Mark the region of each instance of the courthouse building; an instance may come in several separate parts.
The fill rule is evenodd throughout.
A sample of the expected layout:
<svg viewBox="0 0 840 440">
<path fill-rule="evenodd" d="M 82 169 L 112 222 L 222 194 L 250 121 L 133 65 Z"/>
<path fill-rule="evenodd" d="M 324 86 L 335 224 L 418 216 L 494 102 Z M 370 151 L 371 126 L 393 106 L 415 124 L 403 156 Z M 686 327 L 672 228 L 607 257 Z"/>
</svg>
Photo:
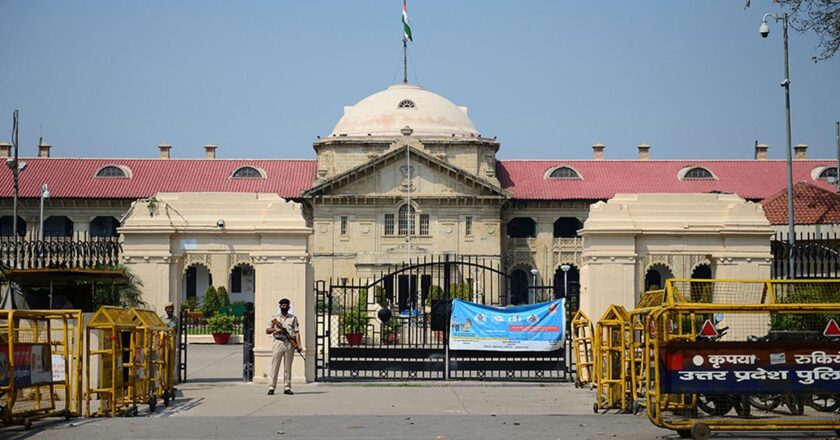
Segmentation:
<svg viewBox="0 0 840 440">
<path fill-rule="evenodd" d="M 636 160 L 608 160 L 610 150 L 619 146 L 570 146 L 546 137 L 557 157 L 545 160 L 499 160 L 502 142 L 479 131 L 464 108 L 418 85 L 398 84 L 349 105 L 331 132 L 316 139 L 313 160 L 259 159 L 216 159 L 216 145 L 205 145 L 204 159 L 176 159 L 183 146 L 159 145 L 156 159 L 72 158 L 74 152 L 42 144 L 21 175 L 18 233 L 32 235 L 38 228 L 39 187 L 46 182 L 52 197 L 46 202 L 45 236 L 125 236 L 125 265 L 134 268 L 143 281 L 147 302 L 156 307 L 202 294 L 207 285 L 227 286 L 233 300 L 254 300 L 267 314 L 278 295 L 288 295 L 310 310 L 312 281 L 369 278 L 411 258 L 451 255 L 475 256 L 498 265 L 511 278 L 507 304 L 528 302 L 528 284 L 555 285 L 562 294 L 560 265 L 569 265 L 569 289 L 580 289 L 582 308 L 597 317 L 608 303 L 623 303 L 630 308 L 643 290 L 670 277 L 764 278 L 770 276 L 770 239 L 774 232 L 759 202 L 786 188 L 786 161 L 769 160 L 767 145 L 743 146 L 745 160 L 654 160 L 656 149 L 642 143 Z M 793 179 L 823 190 L 834 191 L 827 179 L 837 174 L 834 161 L 807 159 L 807 145 L 797 145 Z M 3 235 L 12 235 L 12 173 L 5 172 L 0 187 Z M 563 155 L 578 156 L 580 148 L 592 149 L 592 160 L 567 160 Z M 417 289 L 418 282 L 410 280 L 396 289 Z M 9 157 L 10 147 L 1 145 L 0 155 Z"/>
</svg>

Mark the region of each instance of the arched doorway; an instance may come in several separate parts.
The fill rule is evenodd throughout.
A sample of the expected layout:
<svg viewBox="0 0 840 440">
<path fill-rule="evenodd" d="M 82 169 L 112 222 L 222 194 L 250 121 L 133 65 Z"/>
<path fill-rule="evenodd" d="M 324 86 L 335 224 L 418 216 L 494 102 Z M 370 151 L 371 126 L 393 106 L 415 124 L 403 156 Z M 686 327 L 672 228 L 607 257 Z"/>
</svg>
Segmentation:
<svg viewBox="0 0 840 440">
<path fill-rule="evenodd" d="M 511 285 L 510 292 L 510 305 L 526 304 L 528 302 L 529 284 L 528 277 L 529 275 L 527 271 L 522 269 L 517 269 L 512 272 L 510 281 Z"/>
<path fill-rule="evenodd" d="M 255 298 L 255 271 L 254 267 L 246 263 L 240 263 L 233 267 L 229 275 L 229 292 L 231 303 L 242 302 L 240 303 L 254 302 Z"/>
<path fill-rule="evenodd" d="M 182 300 L 197 301 L 198 305 L 204 300 L 204 294 L 208 287 L 212 285 L 212 275 L 207 266 L 199 263 L 194 263 L 186 268 L 184 273 L 182 289 Z M 193 300 L 190 298 L 196 298 Z"/>
<path fill-rule="evenodd" d="M 712 301 L 712 290 L 713 284 L 705 282 L 691 282 L 690 290 L 692 302 L 711 303 Z M 712 279 L 712 272 L 710 264 L 703 264 L 696 266 L 692 272 L 691 278 L 699 280 L 704 279 Z"/>
<path fill-rule="evenodd" d="M 644 290 L 646 291 L 664 288 L 665 279 L 674 278 L 672 271 L 668 266 L 657 262 L 649 267 L 645 275 L 645 279 Z"/>
<path fill-rule="evenodd" d="M 578 268 L 571 264 L 566 277 L 566 283 L 564 281 L 564 273 L 559 265 L 554 272 L 554 283 L 553 283 L 555 294 L 555 298 L 570 298 L 570 296 L 576 296 L 580 290 L 580 274 Z M 568 287 L 568 292 L 565 288 L 567 283 Z"/>
</svg>

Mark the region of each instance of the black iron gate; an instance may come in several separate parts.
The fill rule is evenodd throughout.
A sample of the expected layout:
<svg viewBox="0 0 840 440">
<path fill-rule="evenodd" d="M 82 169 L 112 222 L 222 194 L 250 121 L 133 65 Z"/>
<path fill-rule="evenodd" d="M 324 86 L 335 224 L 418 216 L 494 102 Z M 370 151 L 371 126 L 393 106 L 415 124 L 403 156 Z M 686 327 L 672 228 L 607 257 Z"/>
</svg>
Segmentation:
<svg viewBox="0 0 840 440">
<path fill-rule="evenodd" d="M 176 347 L 177 355 L 176 359 L 178 364 L 177 367 L 177 378 L 179 383 L 183 383 L 187 381 L 187 360 L 188 334 L 187 330 L 188 312 L 187 310 L 181 310 L 180 314 L 180 318 L 178 322 L 178 329 L 176 337 Z"/>
<path fill-rule="evenodd" d="M 243 382 L 252 382 L 254 377 L 254 367 L 255 325 L 255 314 L 253 301 L 245 303 L 243 319 Z"/>
<path fill-rule="evenodd" d="M 394 267 L 389 271 L 369 280 L 347 280 L 316 283 L 316 379 L 321 381 L 340 380 L 488 379 L 507 380 L 567 380 L 570 369 L 569 343 L 565 348 L 551 352 L 500 352 L 447 350 L 451 300 L 458 299 L 493 306 L 505 306 L 517 301 L 532 303 L 555 299 L 556 292 L 552 286 L 525 286 L 527 295 L 515 294 L 510 276 L 501 271 L 497 262 L 479 257 L 446 256 L 427 257 Z M 576 299 L 566 304 L 577 304 Z M 567 309 L 568 317 L 574 312 Z"/>
</svg>

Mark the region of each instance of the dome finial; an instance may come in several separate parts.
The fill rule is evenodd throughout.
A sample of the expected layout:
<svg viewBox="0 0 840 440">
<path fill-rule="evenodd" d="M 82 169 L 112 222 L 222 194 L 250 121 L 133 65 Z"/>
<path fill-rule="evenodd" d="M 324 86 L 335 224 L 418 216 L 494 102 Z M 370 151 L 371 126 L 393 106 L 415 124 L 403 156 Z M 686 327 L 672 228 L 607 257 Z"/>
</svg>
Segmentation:
<svg viewBox="0 0 840 440">
<path fill-rule="evenodd" d="M 409 136 L 413 133 L 413 129 L 409 126 L 407 125 L 401 129 L 400 132 L 405 136 Z"/>
</svg>

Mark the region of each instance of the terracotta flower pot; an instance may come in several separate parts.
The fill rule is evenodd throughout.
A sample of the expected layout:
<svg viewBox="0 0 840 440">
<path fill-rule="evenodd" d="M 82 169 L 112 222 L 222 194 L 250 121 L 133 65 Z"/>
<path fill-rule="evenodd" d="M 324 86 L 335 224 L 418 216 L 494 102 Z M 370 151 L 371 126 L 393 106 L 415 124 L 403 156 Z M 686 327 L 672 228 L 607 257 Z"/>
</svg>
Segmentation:
<svg viewBox="0 0 840 440">
<path fill-rule="evenodd" d="M 352 346 L 356 346 L 361 345 L 361 344 L 364 334 L 360 332 L 358 333 L 349 333 L 345 334 L 345 337 L 348 344 Z"/>
<path fill-rule="evenodd" d="M 212 334 L 215 344 L 220 345 L 227 345 L 231 335 L 230 333 L 212 333 Z"/>
</svg>

